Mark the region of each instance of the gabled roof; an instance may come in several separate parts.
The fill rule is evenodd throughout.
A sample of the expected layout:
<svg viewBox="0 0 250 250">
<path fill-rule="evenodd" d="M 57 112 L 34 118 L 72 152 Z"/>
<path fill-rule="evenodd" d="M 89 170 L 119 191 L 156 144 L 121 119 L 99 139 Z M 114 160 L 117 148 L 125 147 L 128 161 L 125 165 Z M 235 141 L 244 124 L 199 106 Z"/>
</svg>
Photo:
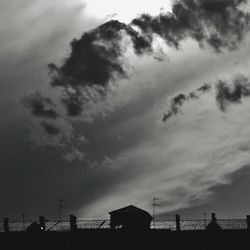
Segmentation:
<svg viewBox="0 0 250 250">
<path fill-rule="evenodd" d="M 36 231 L 41 231 L 41 227 L 39 223 L 35 222 L 33 222 L 28 226 L 27 231 L 38 232 Z"/>
<path fill-rule="evenodd" d="M 110 215 L 119 214 L 134 214 L 132 215 L 139 214 L 143 214 L 151 217 L 152 219 L 152 217 L 148 212 L 144 210 L 139 208 L 132 205 L 131 205 L 109 212 Z"/>
</svg>

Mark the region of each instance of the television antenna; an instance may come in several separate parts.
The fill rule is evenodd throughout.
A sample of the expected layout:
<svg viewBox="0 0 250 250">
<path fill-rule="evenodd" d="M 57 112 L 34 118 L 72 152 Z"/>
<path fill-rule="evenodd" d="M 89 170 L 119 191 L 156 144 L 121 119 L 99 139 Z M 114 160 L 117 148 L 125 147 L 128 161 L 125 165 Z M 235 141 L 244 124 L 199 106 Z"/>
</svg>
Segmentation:
<svg viewBox="0 0 250 250">
<path fill-rule="evenodd" d="M 57 206 L 59 209 L 59 220 L 61 223 L 62 217 L 62 209 L 67 207 L 64 205 L 65 200 L 61 199 L 59 199 L 59 205 Z"/>
<path fill-rule="evenodd" d="M 152 203 L 153 209 L 153 215 L 154 227 L 155 225 L 156 211 L 156 207 L 157 207 L 161 206 L 156 202 L 161 199 L 157 198 L 158 197 L 153 197 L 153 205 Z"/>
</svg>

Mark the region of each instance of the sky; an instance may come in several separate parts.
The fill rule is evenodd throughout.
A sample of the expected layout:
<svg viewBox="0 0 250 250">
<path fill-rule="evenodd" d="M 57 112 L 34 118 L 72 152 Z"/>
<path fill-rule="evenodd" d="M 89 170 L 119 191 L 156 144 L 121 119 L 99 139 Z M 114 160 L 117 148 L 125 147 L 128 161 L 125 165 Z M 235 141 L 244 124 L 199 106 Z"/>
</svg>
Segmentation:
<svg viewBox="0 0 250 250">
<path fill-rule="evenodd" d="M 250 209 L 250 201 L 248 197 L 250 174 L 250 116 L 249 43 L 250 17 L 248 0 L 186 0 L 180 1 L 156 0 L 152 1 L 78 0 L 15 0 L 0 2 L 0 110 L 1 114 L 0 131 L 0 193 L 1 197 L 0 216 L 19 221 L 24 212 L 28 220 L 43 215 L 50 219 L 57 219 L 59 215 L 58 204 L 60 199 L 64 200 L 63 218 L 73 213 L 79 218 L 109 218 L 108 212 L 132 204 L 153 213 L 152 202 L 154 197 L 158 197 L 156 212 L 158 218 L 174 218 L 175 212 L 186 218 L 203 218 L 204 213 L 216 212 L 218 218 L 244 218 Z"/>
</svg>

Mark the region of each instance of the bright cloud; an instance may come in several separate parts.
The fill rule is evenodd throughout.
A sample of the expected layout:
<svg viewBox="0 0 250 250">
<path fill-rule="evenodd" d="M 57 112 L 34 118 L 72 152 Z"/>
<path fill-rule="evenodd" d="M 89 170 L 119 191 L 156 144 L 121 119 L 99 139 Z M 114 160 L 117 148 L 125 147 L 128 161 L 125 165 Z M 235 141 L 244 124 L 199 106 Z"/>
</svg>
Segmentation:
<svg viewBox="0 0 250 250">
<path fill-rule="evenodd" d="M 114 19 L 118 18 L 120 21 L 128 23 L 139 14 L 145 13 L 149 13 L 153 15 L 159 14 L 161 7 L 165 10 L 170 10 L 170 1 L 164 0 L 160 0 L 138 1 L 134 1 L 130 0 L 126 1 L 106 0 L 107 1 L 91 0 L 84 0 L 82 1 L 88 5 L 86 10 L 89 15 L 92 15 L 98 18 L 104 18 L 109 19 L 114 18 Z"/>
</svg>

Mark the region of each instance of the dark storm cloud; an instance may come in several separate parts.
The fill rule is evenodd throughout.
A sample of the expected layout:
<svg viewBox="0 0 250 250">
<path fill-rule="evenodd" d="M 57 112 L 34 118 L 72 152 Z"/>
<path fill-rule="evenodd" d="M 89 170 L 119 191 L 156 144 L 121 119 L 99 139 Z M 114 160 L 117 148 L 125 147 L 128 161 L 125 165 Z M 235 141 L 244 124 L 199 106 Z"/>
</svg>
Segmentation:
<svg viewBox="0 0 250 250">
<path fill-rule="evenodd" d="M 22 103 L 23 101 L 24 106 L 28 108 L 34 116 L 39 117 L 55 119 L 60 115 L 54 110 L 53 105 L 54 107 L 54 105 L 51 99 L 47 97 L 42 96 L 40 93 L 37 92 L 27 97 L 23 98 Z"/>
<path fill-rule="evenodd" d="M 72 91 L 65 89 L 64 94 L 64 98 L 63 96 L 61 100 L 64 105 L 65 105 L 67 113 L 70 116 L 77 116 L 81 114 L 83 110 L 83 103 L 82 94 L 76 89 Z"/>
<path fill-rule="evenodd" d="M 232 83 L 229 83 L 225 81 L 220 80 L 216 85 L 216 89 L 217 91 L 216 96 L 216 100 L 220 109 L 224 112 L 225 112 L 228 105 L 231 104 L 236 103 L 241 103 L 242 99 L 242 98 L 250 96 L 250 84 L 249 80 L 246 76 L 242 75 L 239 75 L 233 79 Z"/>
<path fill-rule="evenodd" d="M 122 78 L 128 78 L 126 58 L 127 47 L 131 46 L 137 56 L 153 52 L 155 35 L 161 36 L 167 45 L 179 48 L 180 42 L 187 38 L 193 38 L 198 42 L 201 48 L 209 44 L 217 53 L 225 49 L 232 50 L 237 48 L 238 43 L 242 40 L 249 27 L 250 16 L 237 7 L 241 4 L 246 3 L 246 1 L 213 1 L 203 0 L 199 1 L 191 0 L 175 1 L 173 5 L 172 13 L 161 14 L 157 17 L 153 17 L 149 15 L 143 15 L 135 19 L 128 25 L 118 21 L 112 20 L 101 25 L 96 28 L 84 33 L 79 39 L 74 39 L 71 43 L 71 52 L 63 61 L 59 66 L 53 63 L 48 64 L 51 80 L 49 85 L 61 91 L 58 99 L 55 103 L 61 103 L 63 108 L 66 112 L 66 117 L 64 111 L 59 115 L 70 124 L 70 129 L 74 128 L 71 118 L 84 116 L 86 109 L 94 109 L 96 99 L 105 98 L 110 88 L 111 83 Z M 24 103 L 31 111 L 34 116 L 55 119 L 59 117 L 54 105 L 50 99 L 36 93 L 27 98 Z M 165 114 L 162 121 L 166 121 L 172 116 L 181 112 L 181 107 L 186 101 L 198 99 L 204 93 L 210 89 L 210 85 L 205 85 L 187 95 L 181 94 L 173 98 L 170 103 L 170 110 Z M 42 129 L 49 135 L 51 131 L 55 131 L 42 123 Z"/>
<path fill-rule="evenodd" d="M 197 89 L 197 91 L 199 91 L 203 93 L 204 93 L 210 90 L 211 89 L 211 85 L 209 84 L 203 84 L 202 86 Z"/>
<path fill-rule="evenodd" d="M 73 87 L 91 85 L 89 86 L 96 85 L 106 86 L 109 81 L 114 80 L 115 76 L 126 77 L 126 72 L 120 60 L 124 51 L 121 44 L 122 36 L 121 31 L 125 31 L 131 37 L 136 54 L 141 54 L 145 50 L 150 50 L 151 46 L 150 42 L 140 35 L 130 27 L 123 23 L 112 20 L 88 32 L 84 33 L 80 39 L 74 39 L 71 43 L 71 53 L 69 57 L 65 59 L 63 65 L 59 68 L 54 64 L 49 64 L 49 67 L 52 73 L 54 72 L 55 74 L 51 82 L 52 86 L 69 86 Z"/>
<path fill-rule="evenodd" d="M 79 116 L 82 112 L 83 106 L 86 101 L 81 98 L 81 87 L 88 86 L 101 86 L 101 94 L 105 94 L 108 88 L 110 82 L 120 78 L 125 78 L 128 76 L 123 59 L 125 49 L 122 40 L 127 35 L 131 40 L 134 51 L 137 55 L 152 52 L 152 47 L 154 39 L 154 34 L 160 36 L 169 45 L 179 49 L 180 42 L 187 38 L 191 38 L 197 41 L 202 49 L 206 44 L 216 52 L 220 52 L 224 49 L 233 50 L 237 48 L 239 42 L 243 40 L 245 33 L 249 30 L 250 14 L 239 9 L 239 6 L 247 2 L 247 0 L 202 0 L 198 1 L 192 0 L 186 0 L 184 1 L 175 1 L 172 9 L 172 13 L 161 14 L 155 17 L 145 14 L 135 19 L 127 25 L 118 21 L 112 20 L 88 32 L 85 32 L 80 39 L 74 39 L 71 43 L 71 53 L 64 61 L 62 65 L 58 66 L 52 63 L 49 66 L 52 78 L 51 83 L 52 86 L 60 86 L 66 89 L 70 87 L 78 93 L 65 95 L 63 101 L 69 116 Z M 135 30 L 136 26 L 140 31 Z"/>
<path fill-rule="evenodd" d="M 163 122 L 165 122 L 174 115 L 176 115 L 182 112 L 181 108 L 185 102 L 192 100 L 198 99 L 204 94 L 210 91 L 211 87 L 211 85 L 206 83 L 201 86 L 202 87 L 197 88 L 197 90 L 193 91 L 186 95 L 182 93 L 179 94 L 172 98 L 170 102 L 170 107 L 166 114 L 165 112 L 163 115 Z"/>
<path fill-rule="evenodd" d="M 183 0 L 181 1 L 175 1 L 172 8 L 172 13 L 162 14 L 156 17 L 145 14 L 133 20 L 132 23 L 138 27 L 143 31 L 144 35 L 150 38 L 155 34 L 156 34 L 163 38 L 168 45 L 179 48 L 180 42 L 189 37 L 197 41 L 202 49 L 206 45 L 210 46 L 215 52 L 220 52 L 224 49 L 232 50 L 237 48 L 239 42 L 243 39 L 246 32 L 249 28 L 250 15 L 237 7 L 248 2 L 245 0 Z"/>
<path fill-rule="evenodd" d="M 60 129 L 55 126 L 52 124 L 45 121 L 44 120 L 41 124 L 42 128 L 44 129 L 47 134 L 52 136 L 57 135 L 60 133 Z"/>
<path fill-rule="evenodd" d="M 65 59 L 63 64 L 60 68 L 53 63 L 49 64 L 50 73 L 52 77 L 51 85 L 55 87 L 60 86 L 65 88 L 65 93 L 67 93 L 62 100 L 63 103 L 66 107 L 69 116 L 78 116 L 82 111 L 82 106 L 86 100 L 83 100 L 78 88 L 88 86 L 100 86 L 104 88 L 99 88 L 100 94 L 104 94 L 105 90 L 109 82 L 119 78 L 123 78 L 128 77 L 122 59 L 124 52 L 124 48 L 122 44 L 122 40 L 124 36 L 124 31 L 131 39 L 135 53 L 139 55 L 146 51 L 151 51 L 151 41 L 141 36 L 128 25 L 112 20 L 88 32 L 84 33 L 80 39 L 74 39 L 71 43 L 71 53 L 69 57 Z M 75 93 L 71 93 L 73 89 Z M 71 91 L 68 91 L 69 86 Z"/>
</svg>

